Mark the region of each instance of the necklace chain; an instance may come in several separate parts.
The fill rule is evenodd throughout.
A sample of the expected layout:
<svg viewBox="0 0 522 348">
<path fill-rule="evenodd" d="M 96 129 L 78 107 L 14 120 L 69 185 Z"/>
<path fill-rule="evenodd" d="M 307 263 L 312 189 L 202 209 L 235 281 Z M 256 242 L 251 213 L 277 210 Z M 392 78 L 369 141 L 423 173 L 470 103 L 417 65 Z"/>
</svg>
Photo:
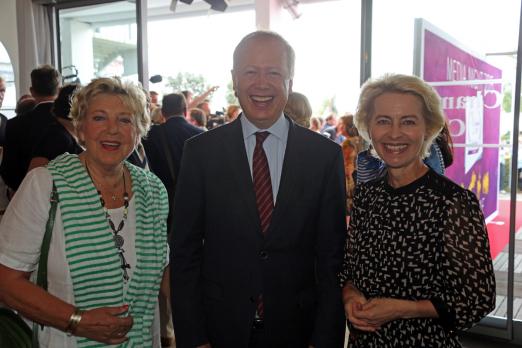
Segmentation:
<svg viewBox="0 0 522 348">
<path fill-rule="evenodd" d="M 123 247 L 125 241 L 123 236 L 119 235 L 123 228 L 127 219 L 128 215 L 129 197 L 126 188 L 126 182 L 124 170 L 122 174 L 123 182 L 123 194 L 124 206 L 123 215 L 122 219 L 116 228 L 114 223 L 111 218 L 109 211 L 106 206 L 101 191 L 97 189 L 93 178 L 90 172 L 86 161 L 85 164 L 86 170 L 98 193 L 100 202 L 105 214 L 105 216 L 111 229 L 113 233 L 113 240 L 114 244 L 117 249 L 121 264 L 120 266 L 123 271 L 123 278 L 126 283 L 129 279 L 127 269 L 131 268 L 126 260 L 124 255 L 125 251 Z M 115 200 L 116 195 L 112 195 L 112 199 Z"/>
</svg>

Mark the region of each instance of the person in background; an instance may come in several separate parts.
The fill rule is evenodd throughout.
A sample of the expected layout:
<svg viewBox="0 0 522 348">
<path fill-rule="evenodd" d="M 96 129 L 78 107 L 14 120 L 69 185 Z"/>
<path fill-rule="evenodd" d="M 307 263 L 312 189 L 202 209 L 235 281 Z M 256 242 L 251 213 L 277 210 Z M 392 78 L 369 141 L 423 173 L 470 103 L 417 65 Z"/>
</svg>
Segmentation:
<svg viewBox="0 0 522 348">
<path fill-rule="evenodd" d="M 159 95 L 158 92 L 154 91 L 150 91 L 149 94 L 150 101 L 149 104 L 149 110 L 151 111 L 156 108 L 161 107 L 158 102 Z"/>
<path fill-rule="evenodd" d="M 351 114 L 347 114 L 339 117 L 339 123 L 342 127 L 341 132 L 345 139 L 341 145 L 343 152 L 345 171 L 347 199 L 347 213 L 349 214 L 351 211 L 353 200 L 353 196 L 355 188 L 355 183 L 354 174 L 356 167 L 356 162 L 357 154 L 363 149 L 363 140 L 359 135 L 354 123 L 354 116 Z"/>
<path fill-rule="evenodd" d="M 336 115 L 334 114 L 329 114 L 325 119 L 325 121 L 322 127 L 321 132 L 324 136 L 328 137 L 331 141 L 336 141 L 337 137 L 337 128 L 338 120 Z"/>
<path fill-rule="evenodd" d="M 166 121 L 162 124 L 151 127 L 147 137 L 143 140 L 143 144 L 148 157 L 151 171 L 157 175 L 163 183 L 167 189 L 169 200 L 168 231 L 172 231 L 172 217 L 174 210 L 174 198 L 178 175 L 180 169 L 183 150 L 185 141 L 190 138 L 203 132 L 201 129 L 189 123 L 186 118 L 187 112 L 187 108 L 185 98 L 182 93 L 172 93 L 164 96 L 162 102 L 162 113 Z M 169 345 L 174 340 L 172 330 L 170 296 L 160 296 L 161 310 L 161 338 L 165 345 Z"/>
<path fill-rule="evenodd" d="M 50 65 L 44 65 L 35 69 L 31 73 L 31 94 L 36 102 L 35 108 L 29 112 L 9 120 L 7 124 L 6 133 L 6 140 L 4 148 L 4 155 L 2 163 L 0 167 L 0 174 L 12 192 L 16 191 L 21 183 L 27 172 L 31 160 L 33 156 L 33 150 L 36 144 L 40 139 L 42 131 L 50 124 L 55 122 L 51 109 L 59 91 L 61 78 L 59 72 Z"/>
<path fill-rule="evenodd" d="M 295 122 L 299 125 L 308 128 L 310 125 L 310 119 L 312 115 L 312 109 L 308 100 L 306 96 L 297 92 L 293 92 L 289 94 L 288 101 L 283 112 L 288 116 Z"/>
<path fill-rule="evenodd" d="M 4 145 L 5 141 L 6 128 L 7 120 L 8 120 L 6 116 L 1 113 L 0 114 L 0 147 Z M 0 77 L 0 109 L 1 109 L 7 88 L 5 79 L 1 76 Z"/>
<path fill-rule="evenodd" d="M 33 110 L 36 105 L 36 101 L 35 100 L 31 95 L 26 94 L 21 96 L 17 102 L 15 109 L 16 118 L 17 117 L 26 113 L 32 110 Z"/>
<path fill-rule="evenodd" d="M 192 92 L 187 90 L 185 90 L 181 92 L 185 97 L 188 109 L 197 108 L 195 107 L 200 108 L 199 105 L 204 102 L 207 101 L 208 103 L 208 98 L 220 87 L 218 86 L 212 86 L 200 95 L 194 97 Z M 210 110 L 208 110 L 208 114 L 210 114 Z"/>
<path fill-rule="evenodd" d="M 439 96 L 431 86 L 415 76 L 390 74 L 376 80 L 369 80 L 362 88 L 355 120 L 358 131 L 372 146 L 387 167 L 386 175 L 367 183 L 357 184 L 345 252 L 345 261 L 341 278 L 346 316 L 349 322 L 349 346 L 354 348 L 423 347 L 459 347 L 458 334 L 475 324 L 495 308 L 495 279 L 485 222 L 479 202 L 474 194 L 434 171 L 423 162 L 432 143 L 444 126 L 445 122 Z"/>
<path fill-rule="evenodd" d="M 309 129 L 315 132 L 316 132 L 320 133 L 323 124 L 323 120 L 319 117 L 314 117 L 314 116 L 310 118 L 310 124 Z"/>
<path fill-rule="evenodd" d="M 337 275 L 341 268 L 343 247 L 346 234 L 344 173 L 341 147 L 324 137 L 297 125 L 283 113 L 293 83 L 294 51 L 284 38 L 274 32 L 258 31 L 244 37 L 234 50 L 232 76 L 234 91 L 244 112 L 234 121 L 186 141 L 176 190 L 171 255 L 172 264 L 171 283 L 174 327 L 177 347 L 251 348 L 256 347 L 320 347 L 339 348 L 343 346 L 345 326 Z"/>
<path fill-rule="evenodd" d="M 210 107 L 210 101 L 207 99 L 196 105 L 196 107 L 204 112 L 207 119 L 207 120 L 213 117 Z"/>
<path fill-rule="evenodd" d="M 0 225 L 0 301 L 30 320 L 39 323 L 38 338 L 41 347 L 90 347 L 101 344 L 160 348 L 158 296 L 161 287 L 163 293 L 168 293 L 168 281 L 163 281 L 163 275 L 168 273 L 168 251 L 166 225 L 168 210 L 167 193 L 161 181 L 149 171 L 143 170 L 124 161 L 150 126 L 146 91 L 132 82 L 123 82 L 118 78 L 97 78 L 75 95 L 71 110 L 71 116 L 81 143 L 86 149 L 80 155 L 64 154 L 51 161 L 46 167 L 38 167 L 28 173 L 10 204 Z M 50 207 L 50 197 L 53 186 L 57 189 L 58 204 L 48 257 L 48 292 L 37 286 L 30 279 L 38 265 L 43 237 Z"/>
<path fill-rule="evenodd" d="M 225 115 L 225 123 L 229 123 L 233 121 L 238 117 L 241 112 L 241 107 L 238 105 L 232 104 L 227 107 L 224 117 Z"/>
<path fill-rule="evenodd" d="M 0 176 L 0 219 L 2 218 L 9 201 L 8 196 L 7 186 Z M 5 137 L 7 121 L 8 120 L 6 116 L 0 113 L 0 164 L 3 156 L 3 145 L 5 142 Z M 6 83 L 4 78 L 0 75 L 0 109 L 2 106 L 6 91 Z"/>
<path fill-rule="evenodd" d="M 72 95 L 81 87 L 76 84 L 69 84 L 61 88 L 57 98 L 55 101 L 51 111 L 55 118 L 53 123 L 49 124 L 42 132 L 40 139 L 36 144 L 33 150 L 33 156 L 29 165 L 28 171 L 38 167 L 45 166 L 53 159 L 64 153 L 79 154 L 83 151 L 82 147 L 78 144 L 77 134 L 70 115 Z"/>
<path fill-rule="evenodd" d="M 207 131 L 206 125 L 207 121 L 205 113 L 202 109 L 194 108 L 189 110 L 189 122 L 193 125 L 205 131 Z"/>
<path fill-rule="evenodd" d="M 151 120 L 153 125 L 159 125 L 164 123 L 165 121 L 165 119 L 161 111 L 161 107 L 157 107 L 153 109 L 151 113 Z"/>
</svg>

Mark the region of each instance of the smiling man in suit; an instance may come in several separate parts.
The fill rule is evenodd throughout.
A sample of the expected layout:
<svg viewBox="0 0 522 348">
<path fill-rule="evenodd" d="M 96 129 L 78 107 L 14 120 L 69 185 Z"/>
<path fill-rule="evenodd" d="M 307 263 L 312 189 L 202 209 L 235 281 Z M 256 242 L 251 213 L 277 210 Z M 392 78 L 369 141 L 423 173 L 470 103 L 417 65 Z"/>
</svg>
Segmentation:
<svg viewBox="0 0 522 348">
<path fill-rule="evenodd" d="M 244 113 L 234 121 L 186 142 L 176 192 L 173 235 L 171 241 L 171 281 L 174 327 L 178 347 L 244 348 L 249 347 L 343 347 L 345 325 L 337 276 L 342 262 L 346 228 L 344 204 L 345 197 L 343 159 L 340 147 L 323 136 L 295 124 L 282 113 L 293 84 L 294 51 L 282 37 L 272 32 L 258 31 L 245 36 L 235 49 L 232 74 L 234 89 Z"/>
</svg>

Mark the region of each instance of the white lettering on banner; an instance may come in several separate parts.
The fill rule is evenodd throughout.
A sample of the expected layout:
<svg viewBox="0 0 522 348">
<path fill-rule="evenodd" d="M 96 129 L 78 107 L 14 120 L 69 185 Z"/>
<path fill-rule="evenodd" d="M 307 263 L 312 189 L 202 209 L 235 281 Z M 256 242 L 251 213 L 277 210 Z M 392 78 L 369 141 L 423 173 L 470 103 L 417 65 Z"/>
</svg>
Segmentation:
<svg viewBox="0 0 522 348">
<path fill-rule="evenodd" d="M 483 102 L 484 107 L 488 109 L 494 109 L 500 107 L 502 97 L 500 92 L 491 88 L 490 90 L 485 90 L 484 93 L 477 91 L 477 96 L 447 96 L 441 98 L 442 106 L 443 109 L 465 109 L 468 102 L 473 104 Z M 494 101 L 484 99 L 489 95 L 494 95 Z M 482 100 L 478 100 L 479 97 Z"/>
<path fill-rule="evenodd" d="M 455 133 L 450 131 L 451 136 L 453 137 L 457 137 L 462 136 L 465 132 L 466 128 L 465 123 L 463 120 L 459 119 L 449 119 L 448 122 L 449 129 L 452 130 L 456 129 Z"/>
<path fill-rule="evenodd" d="M 467 80 L 466 75 L 466 66 L 461 62 L 455 59 L 448 57 L 447 58 L 447 80 L 451 80 L 449 81 L 456 80 Z"/>
<path fill-rule="evenodd" d="M 492 79 L 493 75 L 487 73 L 479 70 L 477 68 L 468 66 L 464 63 L 454 58 L 448 57 L 446 59 L 446 76 L 448 81 L 454 81 L 477 80 L 483 80 Z"/>
</svg>

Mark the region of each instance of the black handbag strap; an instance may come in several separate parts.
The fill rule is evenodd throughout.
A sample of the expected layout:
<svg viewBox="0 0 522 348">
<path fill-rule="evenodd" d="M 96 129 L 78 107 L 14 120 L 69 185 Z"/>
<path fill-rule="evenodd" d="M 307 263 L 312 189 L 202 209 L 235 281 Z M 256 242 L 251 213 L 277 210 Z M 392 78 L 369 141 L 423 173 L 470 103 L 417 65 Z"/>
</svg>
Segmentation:
<svg viewBox="0 0 522 348">
<path fill-rule="evenodd" d="M 53 182 L 52 191 L 50 196 L 50 200 L 51 204 L 49 212 L 49 217 L 46 224 L 46 228 L 42 243 L 39 262 L 38 268 L 37 279 L 36 284 L 41 287 L 46 291 L 48 287 L 47 268 L 50 245 L 55 219 L 58 202 L 58 195 L 55 183 Z M 38 335 L 38 324 L 35 322 L 33 322 L 33 335 L 32 344 L 33 348 L 39 348 Z"/>
</svg>

